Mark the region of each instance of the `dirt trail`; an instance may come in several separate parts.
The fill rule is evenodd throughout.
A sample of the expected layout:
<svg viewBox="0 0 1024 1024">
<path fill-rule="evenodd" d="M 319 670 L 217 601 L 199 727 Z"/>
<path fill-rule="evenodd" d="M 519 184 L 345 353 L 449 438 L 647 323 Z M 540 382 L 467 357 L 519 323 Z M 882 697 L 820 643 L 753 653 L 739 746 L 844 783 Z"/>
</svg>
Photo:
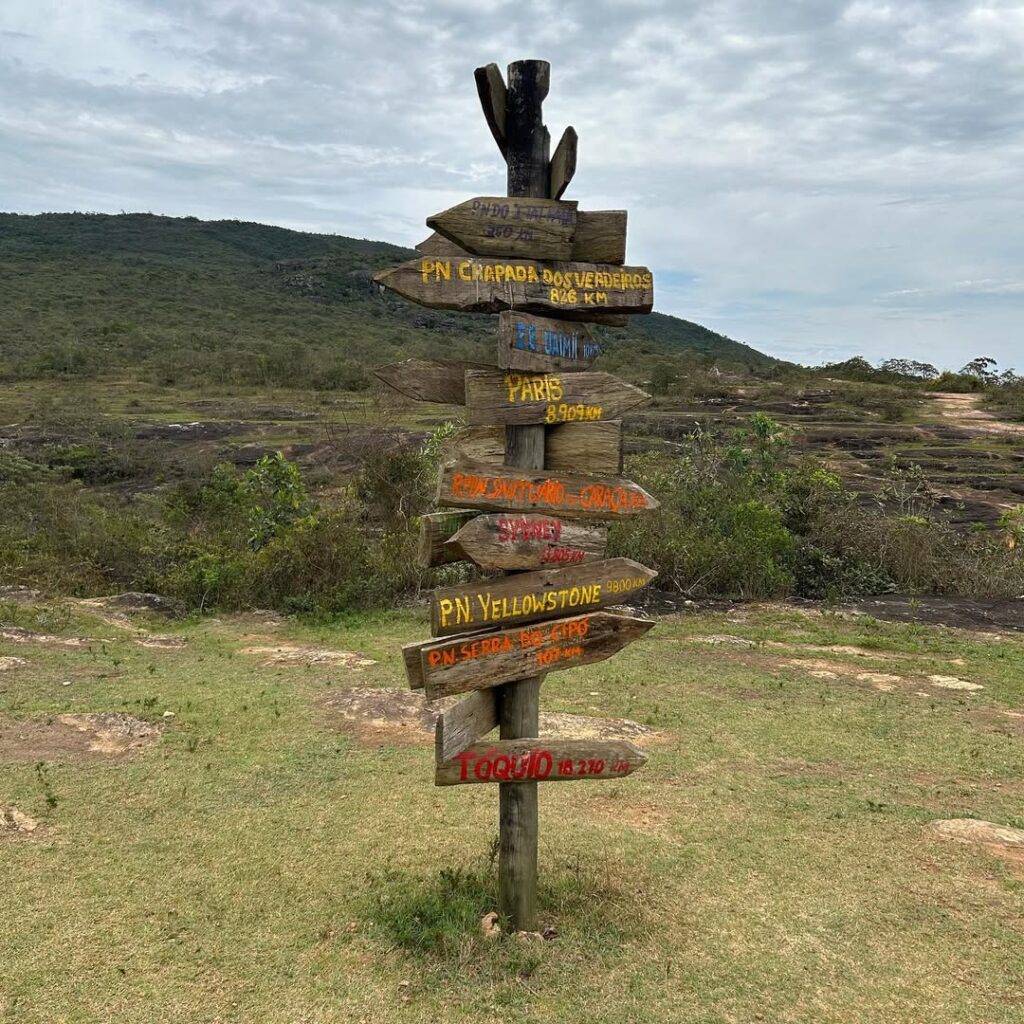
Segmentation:
<svg viewBox="0 0 1024 1024">
<path fill-rule="evenodd" d="M 937 403 L 939 413 L 942 417 L 961 427 L 992 433 L 1024 434 L 1024 424 L 998 420 L 993 414 L 980 407 L 981 395 L 973 393 L 932 393 L 930 397 Z"/>
</svg>

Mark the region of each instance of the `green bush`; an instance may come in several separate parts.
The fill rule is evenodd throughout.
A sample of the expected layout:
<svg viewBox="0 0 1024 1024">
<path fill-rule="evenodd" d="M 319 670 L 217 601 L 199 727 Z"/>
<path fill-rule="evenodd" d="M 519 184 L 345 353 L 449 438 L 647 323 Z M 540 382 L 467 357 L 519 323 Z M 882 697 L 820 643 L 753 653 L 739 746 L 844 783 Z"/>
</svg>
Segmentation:
<svg viewBox="0 0 1024 1024">
<path fill-rule="evenodd" d="M 809 460 L 788 458 L 786 439 L 771 418 L 758 414 L 726 445 L 699 429 L 690 434 L 679 455 L 648 454 L 628 460 L 627 473 L 659 498 L 661 508 L 637 521 L 615 525 L 610 539 L 614 553 L 631 557 L 658 570 L 660 587 L 699 597 L 784 597 L 837 598 L 897 591 L 1010 597 L 1024 592 L 1024 548 L 1015 540 L 1016 519 L 1003 525 L 1007 540 L 990 531 L 959 531 L 938 513 L 919 467 L 891 465 L 879 494 L 871 501 L 844 488 L 836 475 Z"/>
</svg>

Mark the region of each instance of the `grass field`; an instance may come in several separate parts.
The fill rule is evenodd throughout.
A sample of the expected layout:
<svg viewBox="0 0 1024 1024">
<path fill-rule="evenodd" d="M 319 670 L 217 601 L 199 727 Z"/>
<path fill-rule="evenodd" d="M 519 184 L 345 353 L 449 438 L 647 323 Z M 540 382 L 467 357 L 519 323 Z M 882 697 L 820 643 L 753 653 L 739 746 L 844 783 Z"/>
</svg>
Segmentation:
<svg viewBox="0 0 1024 1024">
<path fill-rule="evenodd" d="M 541 695 L 544 710 L 631 719 L 658 731 L 643 742 L 651 763 L 631 779 L 541 788 L 541 920 L 559 933 L 554 941 L 482 939 L 478 919 L 495 905 L 492 853 L 498 793 L 490 786 L 433 788 L 431 742 L 404 722 L 347 721 L 334 705 L 354 689 L 403 687 L 397 645 L 427 635 L 424 617 L 412 610 L 317 628 L 259 615 L 176 623 L 145 620 L 162 640 L 94 607 L 5 605 L 0 655 L 24 660 L 0 674 L 0 806 L 14 805 L 40 823 L 33 833 L 0 832 L 0 1019 L 20 1022 L 406 1021 L 655 1022 L 842 1022 L 850 1024 L 1017 1022 L 1024 1011 L 1024 853 L 950 842 L 929 826 L 933 819 L 972 817 L 1024 828 L 1024 639 L 767 607 L 666 618 L 646 639 L 601 666 L 548 676 Z M 57 715 L 126 712 L 163 730 L 146 749 L 118 754 L 92 752 Z M 317 660 L 324 650 L 359 652 L 374 665 Z M 303 647 L 281 664 L 274 648 Z"/>
</svg>

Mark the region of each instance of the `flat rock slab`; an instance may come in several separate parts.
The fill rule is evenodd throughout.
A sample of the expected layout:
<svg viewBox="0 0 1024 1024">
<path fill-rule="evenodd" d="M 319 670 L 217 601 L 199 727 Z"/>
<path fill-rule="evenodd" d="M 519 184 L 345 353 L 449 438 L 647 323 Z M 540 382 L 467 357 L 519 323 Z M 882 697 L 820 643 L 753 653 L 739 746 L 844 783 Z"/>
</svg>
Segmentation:
<svg viewBox="0 0 1024 1024">
<path fill-rule="evenodd" d="M 428 703 L 421 692 L 394 688 L 366 688 L 341 689 L 331 692 L 325 701 L 325 706 L 356 727 L 357 738 L 367 743 L 402 742 L 413 744 L 433 744 L 437 715 L 465 698 L 461 695 Z M 541 713 L 540 718 L 540 732 L 542 737 L 573 739 L 639 739 L 656 737 L 658 733 L 652 728 L 630 720 L 615 720 L 561 713 Z"/>
<path fill-rule="evenodd" d="M 41 633 L 21 627 L 5 627 L 0 630 L 0 639 L 15 643 L 32 643 L 50 647 L 65 648 L 87 648 L 99 645 L 117 643 L 121 639 L 141 647 L 163 649 L 183 649 L 187 643 L 181 636 L 149 634 L 143 634 L 129 638 L 62 637 Z"/>
<path fill-rule="evenodd" d="M 355 652 L 324 649 L 309 646 L 289 645 L 276 645 L 272 646 L 256 646 L 243 648 L 239 653 L 264 657 L 263 666 L 308 666 L 325 664 L 338 665 L 345 668 L 358 669 L 376 664 L 375 661 Z"/>
<path fill-rule="evenodd" d="M 0 718 L 0 761 L 58 761 L 97 757 L 126 755 L 149 747 L 159 739 L 162 730 L 157 726 L 123 713 L 84 713 L 80 714 L 61 714 L 44 718 L 18 719 Z"/>
<path fill-rule="evenodd" d="M 11 836 L 18 837 L 31 835 L 40 829 L 40 822 L 21 811 L 16 806 L 0 806 L 0 836 Z"/>
<path fill-rule="evenodd" d="M 977 819 L 943 819 L 932 822 L 930 827 L 942 837 L 949 840 L 982 847 L 992 854 L 1012 862 L 1018 874 L 1024 873 L 1024 830 Z"/>
<path fill-rule="evenodd" d="M 15 656 L 4 656 L 0 658 L 0 672 L 4 672 L 27 666 L 28 662 L 26 659 Z"/>
</svg>

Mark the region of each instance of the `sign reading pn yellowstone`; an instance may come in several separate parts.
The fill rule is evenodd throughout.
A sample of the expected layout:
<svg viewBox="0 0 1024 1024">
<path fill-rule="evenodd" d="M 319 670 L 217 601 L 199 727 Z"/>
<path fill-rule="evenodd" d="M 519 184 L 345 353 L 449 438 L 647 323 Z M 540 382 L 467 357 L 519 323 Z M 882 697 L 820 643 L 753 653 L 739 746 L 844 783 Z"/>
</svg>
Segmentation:
<svg viewBox="0 0 1024 1024">
<path fill-rule="evenodd" d="M 464 405 L 470 427 L 454 437 L 439 466 L 437 504 L 445 510 L 422 517 L 420 559 L 427 566 L 462 560 L 511 574 L 435 590 L 430 605 L 432 639 L 402 648 L 409 683 L 431 699 L 463 695 L 437 717 L 436 785 L 498 784 L 500 800 L 499 907 L 513 930 L 536 930 L 537 782 L 623 779 L 644 764 L 647 757 L 626 740 L 588 740 L 538 736 L 539 684 L 549 671 L 592 665 L 611 657 L 650 630 L 653 621 L 606 608 L 628 602 L 657 574 L 628 558 L 606 558 L 607 521 L 648 512 L 659 503 L 639 485 L 622 477 L 622 417 L 650 399 L 640 388 L 589 367 L 602 353 L 601 325 L 621 323 L 623 314 L 647 314 L 653 307 L 653 276 L 646 267 L 625 265 L 626 212 L 579 210 L 576 203 L 560 200 L 576 166 L 576 133 L 568 127 L 551 160 L 541 109 L 551 71 L 544 61 L 521 61 L 508 66 L 508 86 L 495 64 L 477 70 L 475 77 L 488 125 L 508 165 L 508 197 L 474 197 L 426 220 L 442 238 L 418 258 L 374 276 L 379 285 L 426 307 L 475 313 L 501 313 L 494 367 L 419 361 L 381 368 L 377 376 L 408 397 Z M 501 738 L 481 742 L 498 725 Z"/>
</svg>

